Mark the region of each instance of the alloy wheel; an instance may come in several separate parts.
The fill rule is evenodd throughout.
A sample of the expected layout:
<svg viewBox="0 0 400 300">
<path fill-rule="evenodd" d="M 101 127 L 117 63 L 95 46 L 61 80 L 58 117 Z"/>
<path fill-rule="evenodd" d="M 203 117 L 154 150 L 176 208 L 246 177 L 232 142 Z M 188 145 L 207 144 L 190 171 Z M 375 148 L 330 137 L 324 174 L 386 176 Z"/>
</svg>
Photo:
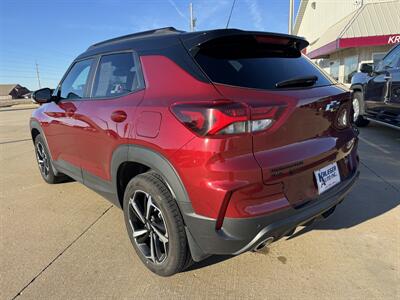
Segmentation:
<svg viewBox="0 0 400 300">
<path fill-rule="evenodd" d="M 358 99 L 356 98 L 354 98 L 352 102 L 354 114 L 353 115 L 353 120 L 356 121 L 359 116 L 360 112 L 360 104 Z"/>
<path fill-rule="evenodd" d="M 36 145 L 36 155 L 40 171 L 44 177 L 48 177 L 50 169 L 48 156 L 47 155 L 45 150 L 44 147 L 41 142 L 38 142 Z"/>
<path fill-rule="evenodd" d="M 129 200 L 128 215 L 129 213 L 129 222 L 132 232 L 133 239 L 143 255 L 149 261 L 156 264 L 160 264 L 164 262 L 168 255 L 168 243 L 169 241 L 167 227 L 162 212 L 152 200 L 152 196 L 143 191 L 137 190 Z"/>
</svg>

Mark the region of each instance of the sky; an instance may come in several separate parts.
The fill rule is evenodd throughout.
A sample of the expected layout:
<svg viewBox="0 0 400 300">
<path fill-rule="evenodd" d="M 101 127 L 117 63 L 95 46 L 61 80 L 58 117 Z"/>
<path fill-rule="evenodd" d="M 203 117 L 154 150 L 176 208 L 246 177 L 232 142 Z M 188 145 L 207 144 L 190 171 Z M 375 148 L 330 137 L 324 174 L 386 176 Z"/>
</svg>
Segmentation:
<svg viewBox="0 0 400 300">
<path fill-rule="evenodd" d="M 233 0 L 0 0 L 0 83 L 18 83 L 32 90 L 37 90 L 39 86 L 36 74 L 36 62 L 38 66 L 41 87 L 55 87 L 75 57 L 86 50 L 92 44 L 107 39 L 136 32 L 158 28 L 172 26 L 181 30 L 189 30 L 189 2 L 193 3 L 195 17 L 197 18 L 196 31 L 220 28 L 225 28 Z M 241 29 L 287 33 L 288 29 L 289 0 L 236 0 L 229 27 Z M 297 11 L 300 0 L 295 0 L 295 11 Z"/>
</svg>

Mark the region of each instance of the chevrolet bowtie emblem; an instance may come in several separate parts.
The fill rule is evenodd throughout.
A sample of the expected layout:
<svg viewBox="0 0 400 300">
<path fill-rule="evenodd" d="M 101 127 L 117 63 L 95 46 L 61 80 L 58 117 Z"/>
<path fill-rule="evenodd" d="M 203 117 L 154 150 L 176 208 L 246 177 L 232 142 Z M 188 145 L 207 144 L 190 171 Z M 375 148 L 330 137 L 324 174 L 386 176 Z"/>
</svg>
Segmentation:
<svg viewBox="0 0 400 300">
<path fill-rule="evenodd" d="M 337 110 L 339 108 L 340 104 L 340 102 L 335 100 L 333 101 L 332 101 L 325 107 L 325 111 L 329 111 L 333 112 Z"/>
</svg>

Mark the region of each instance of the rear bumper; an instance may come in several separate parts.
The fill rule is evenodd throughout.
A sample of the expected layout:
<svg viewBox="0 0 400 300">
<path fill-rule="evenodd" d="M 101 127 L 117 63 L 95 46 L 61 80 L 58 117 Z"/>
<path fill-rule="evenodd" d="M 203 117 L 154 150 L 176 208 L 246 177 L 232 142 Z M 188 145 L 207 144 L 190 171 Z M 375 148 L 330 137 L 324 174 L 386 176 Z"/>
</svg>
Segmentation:
<svg viewBox="0 0 400 300">
<path fill-rule="evenodd" d="M 227 255 L 236 255 L 252 249 L 265 239 L 272 237 L 276 240 L 297 227 L 321 215 L 341 202 L 358 178 L 359 173 L 356 169 L 352 174 L 339 184 L 301 208 L 290 208 L 267 215 L 253 218 L 225 218 L 223 225 L 221 230 L 216 230 L 216 220 L 200 216 L 196 214 L 188 207 L 188 211 L 182 210 L 186 224 L 189 244 L 192 254 L 194 260 L 199 261 L 208 256 L 214 254 Z"/>
</svg>

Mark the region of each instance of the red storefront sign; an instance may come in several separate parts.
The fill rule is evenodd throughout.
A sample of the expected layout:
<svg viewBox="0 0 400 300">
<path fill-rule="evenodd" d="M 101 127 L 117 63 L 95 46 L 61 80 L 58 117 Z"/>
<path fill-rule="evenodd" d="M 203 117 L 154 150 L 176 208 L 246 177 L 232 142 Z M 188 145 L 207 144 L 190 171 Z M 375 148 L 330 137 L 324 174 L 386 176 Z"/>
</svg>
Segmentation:
<svg viewBox="0 0 400 300">
<path fill-rule="evenodd" d="M 400 43 L 400 34 L 392 34 L 394 35 L 371 36 L 363 37 L 345 38 L 341 38 L 336 40 L 310 52 L 308 55 L 311 58 L 317 58 L 334 52 L 339 49 L 350 48 L 371 46 L 375 46 Z"/>
</svg>

